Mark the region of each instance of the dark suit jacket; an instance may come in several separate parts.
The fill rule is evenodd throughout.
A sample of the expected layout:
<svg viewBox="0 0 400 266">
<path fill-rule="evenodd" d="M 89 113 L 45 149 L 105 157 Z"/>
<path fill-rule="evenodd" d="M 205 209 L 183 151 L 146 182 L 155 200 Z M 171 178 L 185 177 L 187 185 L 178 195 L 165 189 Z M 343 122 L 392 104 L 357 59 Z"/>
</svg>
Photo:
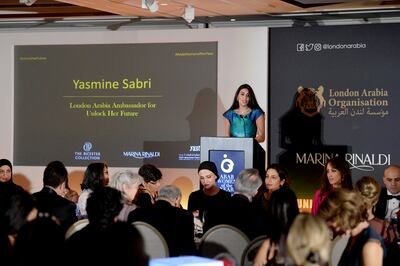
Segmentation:
<svg viewBox="0 0 400 266">
<path fill-rule="evenodd" d="M 267 233 L 266 228 L 267 230 L 266 218 L 264 214 L 253 204 L 249 200 L 245 195 L 235 194 L 226 202 L 226 206 L 222 208 L 214 208 L 209 210 L 204 225 L 203 230 L 205 232 L 212 227 L 221 224 L 226 224 L 231 225 L 239 229 L 248 236 L 250 240 Z"/>
<path fill-rule="evenodd" d="M 156 228 L 163 236 L 168 244 L 170 256 L 190 255 L 194 255 L 196 252 L 194 241 L 194 219 L 191 212 L 172 206 L 169 202 L 162 200 L 158 200 L 153 206 L 146 208 L 147 207 L 138 208 L 131 212 L 128 217 L 128 222 L 142 221 L 148 223 Z"/>
<path fill-rule="evenodd" d="M 44 187 L 41 191 L 34 193 L 33 196 L 36 200 L 38 207 L 39 212 L 46 212 L 50 214 L 55 216 L 60 222 L 65 232 L 66 232 L 73 223 L 77 221 L 76 212 L 76 204 L 58 195 L 52 188 Z"/>
<path fill-rule="evenodd" d="M 385 217 L 387 209 L 387 190 L 386 188 L 382 188 L 378 201 L 375 207 L 374 215 L 378 218 L 382 219 L 383 221 L 385 218 Z"/>
</svg>

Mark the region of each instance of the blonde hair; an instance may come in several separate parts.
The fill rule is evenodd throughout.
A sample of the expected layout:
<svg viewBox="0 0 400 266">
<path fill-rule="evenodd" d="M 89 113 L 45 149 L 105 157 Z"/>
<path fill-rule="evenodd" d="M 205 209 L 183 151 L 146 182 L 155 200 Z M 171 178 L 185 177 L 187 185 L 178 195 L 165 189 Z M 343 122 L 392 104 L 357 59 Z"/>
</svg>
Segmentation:
<svg viewBox="0 0 400 266">
<path fill-rule="evenodd" d="M 373 207 L 378 201 L 381 190 L 381 187 L 379 183 L 374 177 L 370 176 L 364 176 L 359 180 L 358 180 L 355 186 L 355 190 L 362 198 L 368 209 L 372 209 Z"/>
<path fill-rule="evenodd" d="M 328 227 L 322 218 L 308 214 L 299 214 L 295 219 L 288 233 L 287 240 L 287 247 L 289 255 L 297 266 L 322 265 L 327 264 L 330 255 L 331 247 L 330 235 Z"/>
<path fill-rule="evenodd" d="M 345 231 L 350 229 L 354 229 L 359 223 L 367 220 L 368 216 L 367 209 L 360 195 L 354 191 L 350 191 L 346 189 L 339 189 L 330 193 L 320 206 L 318 213 L 319 216 L 328 222 L 335 224 Z"/>
</svg>

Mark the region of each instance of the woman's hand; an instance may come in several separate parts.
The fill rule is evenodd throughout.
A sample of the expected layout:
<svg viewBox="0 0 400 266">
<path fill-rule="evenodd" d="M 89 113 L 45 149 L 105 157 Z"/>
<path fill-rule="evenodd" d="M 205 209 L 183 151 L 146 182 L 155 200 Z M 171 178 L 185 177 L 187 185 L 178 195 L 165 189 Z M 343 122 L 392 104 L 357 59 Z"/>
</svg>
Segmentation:
<svg viewBox="0 0 400 266">
<path fill-rule="evenodd" d="M 263 266 L 267 264 L 267 262 L 273 259 L 275 254 L 276 248 L 274 244 L 271 244 L 270 239 L 266 239 L 260 247 L 253 261 L 253 266 Z"/>
</svg>

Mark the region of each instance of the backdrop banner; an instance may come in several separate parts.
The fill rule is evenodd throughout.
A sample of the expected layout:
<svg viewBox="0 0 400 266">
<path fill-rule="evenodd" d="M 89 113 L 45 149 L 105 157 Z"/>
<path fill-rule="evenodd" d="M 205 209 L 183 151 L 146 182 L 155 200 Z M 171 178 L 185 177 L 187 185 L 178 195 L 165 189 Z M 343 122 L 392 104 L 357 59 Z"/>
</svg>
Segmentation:
<svg viewBox="0 0 400 266">
<path fill-rule="evenodd" d="M 400 57 L 400 25 L 396 24 L 374 25 L 274 28 L 270 30 L 269 116 L 269 161 L 279 163 L 288 169 L 292 179 L 292 187 L 298 196 L 300 208 L 307 211 L 311 209 L 313 193 L 320 187 L 323 167 L 327 160 L 334 156 L 345 156 L 351 167 L 353 182 L 366 175 L 374 177 L 381 182 L 384 169 L 390 164 L 398 164 L 400 157 L 399 143 L 400 129 L 399 123 L 400 109 L 398 102 L 400 98 L 400 65 L 398 61 Z"/>
</svg>

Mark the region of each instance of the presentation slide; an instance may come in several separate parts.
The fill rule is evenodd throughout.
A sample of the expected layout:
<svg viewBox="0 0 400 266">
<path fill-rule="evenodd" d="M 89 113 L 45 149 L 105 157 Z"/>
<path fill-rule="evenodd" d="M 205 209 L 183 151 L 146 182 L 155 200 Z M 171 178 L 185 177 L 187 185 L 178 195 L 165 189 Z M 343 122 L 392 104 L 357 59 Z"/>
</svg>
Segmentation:
<svg viewBox="0 0 400 266">
<path fill-rule="evenodd" d="M 139 167 L 144 163 L 152 163 L 164 168 L 197 168 L 200 158 L 200 136 L 216 136 L 217 129 L 217 42 L 197 42 L 190 43 L 93 44 L 83 45 L 22 45 L 14 47 L 14 164 L 27 166 L 44 165 L 53 160 L 60 160 L 69 166 L 85 166 L 91 162 L 104 161 L 113 167 Z"/>
<path fill-rule="evenodd" d="M 374 177 L 381 181 L 384 169 L 390 164 L 399 164 L 400 160 L 399 140 L 400 94 L 399 85 L 400 59 L 400 25 L 396 24 L 281 28 L 271 28 L 270 33 L 270 71 L 269 112 L 270 116 L 269 133 L 269 158 L 271 162 L 280 162 L 289 169 L 293 180 L 293 186 L 299 198 L 311 199 L 316 189 L 320 187 L 323 167 L 329 158 L 340 155 L 345 157 L 351 166 L 353 182 L 366 175 Z"/>
</svg>

